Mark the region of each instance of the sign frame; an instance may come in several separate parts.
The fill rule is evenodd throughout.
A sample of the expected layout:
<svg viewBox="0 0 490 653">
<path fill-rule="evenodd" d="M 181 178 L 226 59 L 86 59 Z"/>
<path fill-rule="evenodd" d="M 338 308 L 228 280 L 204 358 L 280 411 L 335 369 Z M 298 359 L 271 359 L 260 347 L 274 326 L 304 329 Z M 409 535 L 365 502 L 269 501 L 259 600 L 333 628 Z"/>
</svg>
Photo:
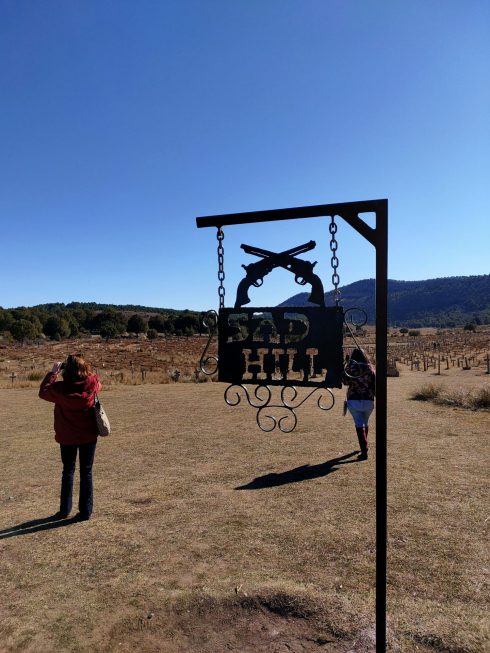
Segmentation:
<svg viewBox="0 0 490 653">
<path fill-rule="evenodd" d="M 215 227 L 219 229 L 225 226 L 319 217 L 340 217 L 370 243 L 375 248 L 376 260 L 375 301 L 376 307 L 376 459 L 375 473 L 376 495 L 376 653 L 384 653 L 386 649 L 387 552 L 387 345 L 388 237 L 388 199 L 383 199 L 371 200 L 318 205 L 197 217 L 196 224 L 198 228 Z M 375 227 L 371 227 L 359 216 L 365 213 L 375 213 Z"/>
</svg>

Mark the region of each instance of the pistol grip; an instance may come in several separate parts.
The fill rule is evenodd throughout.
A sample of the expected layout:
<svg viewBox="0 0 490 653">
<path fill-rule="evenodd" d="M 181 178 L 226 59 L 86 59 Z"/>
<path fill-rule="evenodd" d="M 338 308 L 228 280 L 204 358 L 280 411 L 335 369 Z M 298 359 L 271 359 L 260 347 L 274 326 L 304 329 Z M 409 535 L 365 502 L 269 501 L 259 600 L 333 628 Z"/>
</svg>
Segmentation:
<svg viewBox="0 0 490 653">
<path fill-rule="evenodd" d="M 311 280 L 312 288 L 308 301 L 309 301 L 318 305 L 323 306 L 325 305 L 323 286 L 321 281 L 317 275 L 312 275 L 313 279 Z"/>
<path fill-rule="evenodd" d="M 248 295 L 248 290 L 251 284 L 247 279 L 243 279 L 239 284 L 237 289 L 237 293 L 235 305 L 235 308 L 238 308 L 246 304 L 250 303 L 250 299 Z"/>
</svg>

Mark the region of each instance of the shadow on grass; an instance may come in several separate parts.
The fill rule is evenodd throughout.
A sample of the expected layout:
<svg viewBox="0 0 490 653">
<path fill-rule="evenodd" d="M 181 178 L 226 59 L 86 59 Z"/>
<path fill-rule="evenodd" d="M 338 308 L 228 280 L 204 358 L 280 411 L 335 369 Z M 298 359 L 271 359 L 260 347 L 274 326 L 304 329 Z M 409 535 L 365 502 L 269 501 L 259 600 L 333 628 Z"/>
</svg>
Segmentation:
<svg viewBox="0 0 490 653">
<path fill-rule="evenodd" d="M 0 530 L 0 540 L 18 536 L 30 534 L 46 530 L 51 530 L 67 526 L 80 521 L 75 517 L 62 519 L 55 515 L 45 517 L 24 522 L 3 530 Z"/>
<path fill-rule="evenodd" d="M 291 483 L 296 483 L 322 477 L 338 470 L 340 465 L 358 462 L 358 459 L 350 460 L 348 459 L 359 453 L 359 451 L 352 452 L 316 465 L 305 465 L 279 473 L 269 473 L 259 477 L 244 485 L 236 487 L 235 490 L 253 490 L 269 488 Z"/>
</svg>

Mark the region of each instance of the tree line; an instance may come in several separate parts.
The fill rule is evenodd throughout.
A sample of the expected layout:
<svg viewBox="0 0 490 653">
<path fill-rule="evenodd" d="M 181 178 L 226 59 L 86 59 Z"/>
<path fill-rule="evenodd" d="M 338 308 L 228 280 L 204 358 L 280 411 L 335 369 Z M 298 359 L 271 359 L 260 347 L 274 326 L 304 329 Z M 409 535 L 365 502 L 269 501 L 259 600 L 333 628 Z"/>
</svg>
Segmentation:
<svg viewBox="0 0 490 653">
<path fill-rule="evenodd" d="M 182 336 L 190 336 L 200 332 L 200 324 L 199 313 L 187 310 L 179 311 L 172 309 L 147 309 L 151 314 L 141 314 L 138 309 L 144 311 L 146 307 L 99 305 L 94 303 L 84 304 L 78 302 L 65 305 L 61 303 L 40 305 L 32 307 L 21 307 L 9 309 L 0 308 L 0 332 L 3 336 L 21 342 L 37 340 L 44 337 L 55 340 L 61 340 L 89 334 L 98 334 L 105 338 L 114 338 L 126 333 L 135 334 L 145 334 L 150 338 L 156 338 L 160 334 Z"/>
</svg>

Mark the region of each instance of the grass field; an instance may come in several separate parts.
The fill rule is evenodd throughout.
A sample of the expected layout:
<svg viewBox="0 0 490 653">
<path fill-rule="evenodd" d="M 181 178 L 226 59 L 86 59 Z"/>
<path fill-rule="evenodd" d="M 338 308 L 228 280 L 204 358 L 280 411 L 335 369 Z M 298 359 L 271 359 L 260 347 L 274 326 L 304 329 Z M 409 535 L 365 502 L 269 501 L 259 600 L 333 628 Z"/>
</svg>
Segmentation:
<svg viewBox="0 0 490 653">
<path fill-rule="evenodd" d="M 341 651 L 372 651 L 374 626 L 374 445 L 368 463 L 354 461 L 357 444 L 351 418 L 341 416 L 342 393 L 331 413 L 321 413 L 312 403 L 298 410 L 299 426 L 290 434 L 259 432 L 252 408 L 225 406 L 220 383 L 167 385 L 111 385 L 101 395 L 113 425 L 113 434 L 98 444 L 95 466 L 95 510 L 90 523 L 45 522 L 58 508 L 60 461 L 52 433 L 52 405 L 38 399 L 36 388 L 0 389 L 2 472 L 1 500 L 2 598 L 0 610 L 0 651 L 130 651 L 178 653 Z M 389 378 L 389 630 L 391 651 L 473 653 L 488 651 L 488 526 L 489 412 L 458 409 L 410 400 L 411 393 L 431 379 L 427 372 L 403 372 L 399 378 Z M 486 377 L 452 369 L 436 381 L 451 386 L 483 383 Z"/>
</svg>

